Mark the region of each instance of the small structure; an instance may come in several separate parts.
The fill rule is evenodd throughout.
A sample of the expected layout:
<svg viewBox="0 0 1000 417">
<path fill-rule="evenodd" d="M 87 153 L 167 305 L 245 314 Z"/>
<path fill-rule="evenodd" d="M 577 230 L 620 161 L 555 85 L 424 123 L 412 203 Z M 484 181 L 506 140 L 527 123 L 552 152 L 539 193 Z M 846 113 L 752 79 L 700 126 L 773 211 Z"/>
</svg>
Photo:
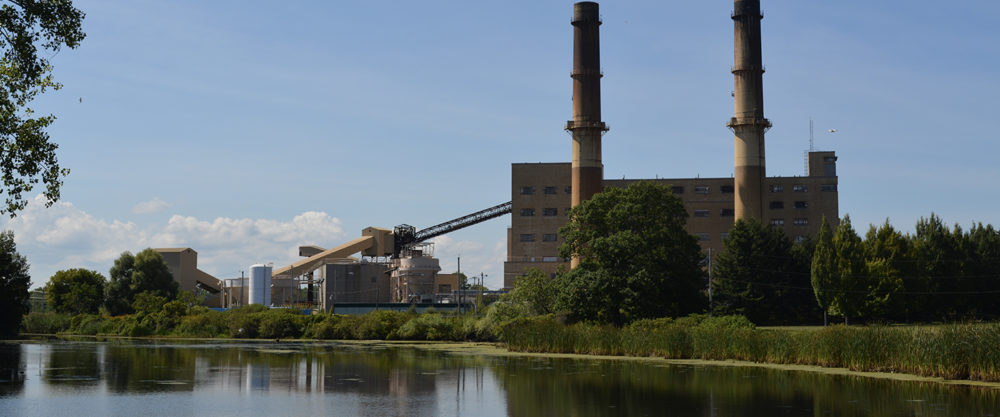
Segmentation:
<svg viewBox="0 0 1000 417">
<path fill-rule="evenodd" d="M 203 304 L 210 307 L 221 307 L 221 296 L 222 282 L 213 276 L 197 268 L 197 252 L 191 248 L 157 248 L 153 250 L 161 254 L 173 278 L 179 285 L 179 290 L 186 291 L 205 292 L 208 296 Z"/>
</svg>

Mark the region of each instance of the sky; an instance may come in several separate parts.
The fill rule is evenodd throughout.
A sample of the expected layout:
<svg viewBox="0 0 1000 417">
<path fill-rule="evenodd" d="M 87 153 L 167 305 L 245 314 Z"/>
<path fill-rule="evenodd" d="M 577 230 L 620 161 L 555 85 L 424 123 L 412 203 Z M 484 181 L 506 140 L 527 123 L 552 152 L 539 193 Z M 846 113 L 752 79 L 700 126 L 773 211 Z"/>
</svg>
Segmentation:
<svg viewBox="0 0 1000 417">
<path fill-rule="evenodd" d="M 30 105 L 37 113 L 57 116 L 49 131 L 62 166 L 71 169 L 58 203 L 47 209 L 39 197 L 15 218 L 0 221 L 15 233 L 18 250 L 29 260 L 34 288 L 60 269 L 85 268 L 105 273 L 120 253 L 151 247 L 191 247 L 199 253 L 199 268 L 219 278 L 235 277 L 257 262 L 285 265 L 296 260 L 298 244 L 332 247 L 359 236 L 363 227 L 430 226 L 511 200 L 510 163 L 569 161 L 571 138 L 561 129 L 571 116 L 572 2 L 544 0 L 471 1 L 149 1 L 78 0 L 73 3 L 86 14 L 82 46 L 52 55 L 53 75 L 64 87 L 41 96 Z M 1000 223 L 1000 144 L 989 130 L 999 92 L 1000 3 L 993 1 L 762 0 L 765 116 L 775 125 L 766 135 L 768 176 L 803 175 L 811 119 L 815 121 L 815 149 L 837 151 L 841 215 L 849 214 L 860 232 L 887 219 L 908 233 L 919 218 L 935 213 L 951 224 Z M 731 177 L 734 139 L 724 124 L 732 114 L 733 27 L 730 1 L 601 1 L 601 26 L 603 118 L 611 129 L 603 139 L 606 178 Z M 501 287 L 509 215 L 436 238 L 434 247 L 444 272 L 455 272 L 459 256 L 463 273 L 486 276 L 487 287 Z"/>
</svg>

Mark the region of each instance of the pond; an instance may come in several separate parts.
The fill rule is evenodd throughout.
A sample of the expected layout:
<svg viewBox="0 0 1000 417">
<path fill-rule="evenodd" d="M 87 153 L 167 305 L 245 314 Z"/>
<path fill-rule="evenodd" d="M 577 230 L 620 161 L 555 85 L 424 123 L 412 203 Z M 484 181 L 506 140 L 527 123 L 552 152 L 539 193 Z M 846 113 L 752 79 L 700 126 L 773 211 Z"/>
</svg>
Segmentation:
<svg viewBox="0 0 1000 417">
<path fill-rule="evenodd" d="M 388 344 L 324 343 L 182 342 L 133 340 L 54 340 L 0 343 L 0 416 L 61 415 L 280 416 L 297 415 L 416 416 L 665 416 L 995 416 L 1000 402 L 1000 389 L 890 380 L 751 367 L 671 364 L 661 360 L 621 360 L 493 355 L 474 349 L 451 351 Z"/>
</svg>

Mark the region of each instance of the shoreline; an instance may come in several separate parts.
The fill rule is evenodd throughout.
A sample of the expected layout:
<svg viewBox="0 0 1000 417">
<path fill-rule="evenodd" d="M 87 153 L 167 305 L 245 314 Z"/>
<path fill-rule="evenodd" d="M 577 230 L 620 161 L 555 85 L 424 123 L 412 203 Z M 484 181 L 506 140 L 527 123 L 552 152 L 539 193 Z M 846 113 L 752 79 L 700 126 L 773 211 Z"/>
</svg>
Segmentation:
<svg viewBox="0 0 1000 417">
<path fill-rule="evenodd" d="M 42 334 L 22 334 L 20 339 L 5 340 L 4 343 L 21 343 L 37 341 L 39 337 L 60 339 L 75 338 L 98 339 L 115 339 L 192 342 L 246 342 L 267 344 L 292 343 L 351 345 L 359 347 L 379 346 L 406 347 L 447 352 L 452 354 L 469 355 L 477 354 L 501 357 L 536 357 L 574 359 L 654 362 L 667 365 L 742 367 L 817 373 L 835 376 L 851 376 L 907 382 L 920 382 L 993 389 L 1000 389 L 1000 382 L 991 382 L 972 380 L 957 380 L 901 373 L 854 371 L 847 368 L 836 368 L 813 365 L 785 364 L 731 360 L 671 359 L 656 357 L 617 356 L 569 353 L 546 353 L 510 351 L 501 343 L 479 342 L 363 340 L 287 339 L 207 338 L 175 337 L 135 337 L 108 335 L 64 335 Z"/>
</svg>

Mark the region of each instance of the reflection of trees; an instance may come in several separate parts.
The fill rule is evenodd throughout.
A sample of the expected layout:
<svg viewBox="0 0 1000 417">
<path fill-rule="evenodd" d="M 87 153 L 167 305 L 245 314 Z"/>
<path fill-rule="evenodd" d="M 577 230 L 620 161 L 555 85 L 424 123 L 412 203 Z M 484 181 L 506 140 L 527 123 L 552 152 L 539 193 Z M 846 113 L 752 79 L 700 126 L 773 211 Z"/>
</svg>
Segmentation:
<svg viewBox="0 0 1000 417">
<path fill-rule="evenodd" d="M 4 343 L 0 343 L 0 396 L 14 395 L 19 394 L 23 391 L 26 367 L 22 360 L 22 347 L 20 344 Z"/>
<path fill-rule="evenodd" d="M 43 370 L 43 379 L 52 385 L 65 384 L 80 386 L 97 386 L 100 380 L 101 374 L 98 351 L 99 345 L 94 343 L 87 343 L 79 344 L 74 343 L 70 344 L 54 344 L 49 346 L 46 366 Z"/>
<path fill-rule="evenodd" d="M 150 343 L 123 341 L 111 341 L 107 346 L 104 363 L 108 389 L 113 392 L 192 391 L 194 384 L 195 361 L 198 354 L 197 349 Z"/>
<path fill-rule="evenodd" d="M 854 416 L 881 415 L 933 415 L 944 404 L 949 404 L 949 411 L 962 415 L 983 415 L 1000 400 L 1000 394 L 995 390 L 965 389 L 930 383 L 918 383 L 804 372 L 792 372 L 760 368 L 667 365 L 650 362 L 603 360 L 573 360 L 546 358 L 516 358 L 497 362 L 493 369 L 507 393 L 508 415 L 516 416 L 575 415 L 661 415 L 666 414 L 768 416 L 789 413 L 799 415 L 804 414 Z"/>
</svg>

